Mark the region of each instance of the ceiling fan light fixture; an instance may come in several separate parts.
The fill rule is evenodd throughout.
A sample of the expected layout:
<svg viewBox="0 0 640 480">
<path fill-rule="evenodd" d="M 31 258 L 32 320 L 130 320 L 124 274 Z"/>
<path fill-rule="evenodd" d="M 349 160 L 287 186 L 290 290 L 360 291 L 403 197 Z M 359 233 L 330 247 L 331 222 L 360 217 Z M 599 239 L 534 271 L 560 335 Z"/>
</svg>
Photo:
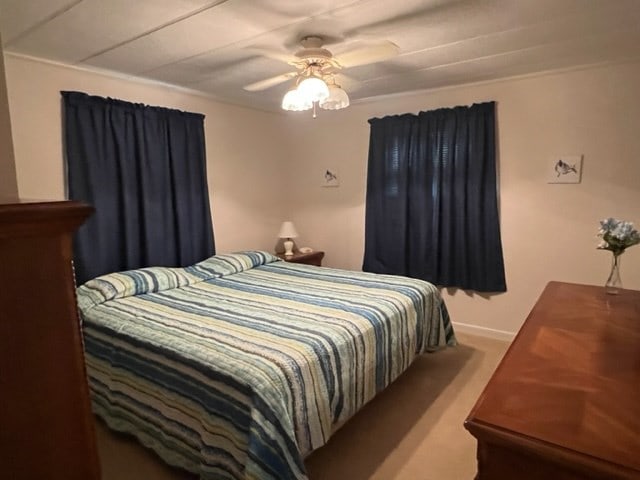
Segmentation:
<svg viewBox="0 0 640 480">
<path fill-rule="evenodd" d="M 338 36 L 308 35 L 300 39 L 301 48 L 292 56 L 288 56 L 279 51 L 263 51 L 263 55 L 285 61 L 296 70 L 244 86 L 245 90 L 251 92 L 262 91 L 285 82 L 293 78 L 295 85 L 285 94 L 281 105 L 284 110 L 298 111 L 313 109 L 313 117 L 316 117 L 317 109 L 338 110 L 350 106 L 350 98 L 346 91 L 336 84 L 336 77 L 350 82 L 348 77 L 342 76 L 342 69 L 381 62 L 399 54 L 399 46 L 388 40 L 379 40 L 354 48 L 347 47 L 337 57 L 322 45 L 347 40 L 348 34 Z"/>
<path fill-rule="evenodd" d="M 298 91 L 302 97 L 312 102 L 321 102 L 329 97 L 329 89 L 326 83 L 321 79 L 313 75 L 302 80 L 298 86 Z"/>
<path fill-rule="evenodd" d="M 328 86 L 329 90 L 329 97 L 323 101 L 320 102 L 320 107 L 327 110 L 337 110 L 345 108 L 350 105 L 350 101 L 347 92 L 338 85 L 337 86 L 335 83 Z"/>
<path fill-rule="evenodd" d="M 313 102 L 308 100 L 302 95 L 300 93 L 296 86 L 291 87 L 284 96 L 281 105 L 282 109 L 290 111 L 302 111 L 307 110 L 312 108 Z"/>
</svg>

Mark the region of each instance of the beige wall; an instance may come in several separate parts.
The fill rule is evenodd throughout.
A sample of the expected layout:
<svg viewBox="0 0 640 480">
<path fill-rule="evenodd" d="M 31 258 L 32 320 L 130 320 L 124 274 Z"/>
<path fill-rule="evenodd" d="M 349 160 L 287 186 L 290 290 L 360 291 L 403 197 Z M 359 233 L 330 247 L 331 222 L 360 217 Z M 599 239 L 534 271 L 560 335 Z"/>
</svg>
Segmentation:
<svg viewBox="0 0 640 480">
<path fill-rule="evenodd" d="M 60 90 L 77 90 L 91 94 L 202 113 L 206 115 L 205 126 L 209 186 L 217 249 L 219 253 L 250 248 L 272 249 L 282 217 L 284 181 L 278 167 L 283 157 L 282 145 L 278 140 L 281 130 L 276 123 L 280 115 L 223 104 L 205 97 L 181 92 L 167 87 L 142 83 L 16 57 L 8 55 L 6 59 L 7 79 L 13 130 L 19 192 L 21 197 L 37 199 L 65 199 L 65 192 L 62 150 L 61 111 Z"/>
<path fill-rule="evenodd" d="M 0 197 L 16 197 L 18 193 L 14 157 L 9 109 L 5 76 L 5 70 L 1 36 L 0 39 Z"/>
<path fill-rule="evenodd" d="M 490 334 L 505 335 L 516 332 L 549 279 L 602 285 L 608 273 L 609 253 L 595 250 L 598 219 L 608 216 L 628 219 L 640 226 L 640 143 L 636 140 L 640 116 L 640 62 L 494 83 L 446 89 L 363 104 L 338 112 L 321 111 L 314 121 L 308 112 L 279 115 L 219 103 L 210 99 L 165 88 L 8 56 L 6 63 L 18 182 L 21 197 L 64 199 L 59 90 L 66 89 L 204 113 L 212 207 L 218 252 L 252 248 L 272 249 L 280 222 L 291 216 L 301 236 L 297 243 L 326 251 L 326 265 L 360 270 L 364 243 L 364 208 L 369 127 L 367 118 L 493 100 L 498 102 L 500 194 L 501 221 L 508 293 L 487 298 L 462 292 L 444 292 L 454 321 Z M 578 185 L 547 185 L 545 174 L 550 158 L 559 154 L 584 154 L 583 182 Z M 621 270 L 626 287 L 640 289 L 640 245 L 625 253 Z M 322 172 L 327 167 L 339 169 L 340 188 L 320 188 Z"/>
<path fill-rule="evenodd" d="M 446 89 L 410 96 L 403 96 L 354 106 L 339 112 L 321 112 L 314 121 L 307 112 L 287 116 L 291 155 L 288 168 L 292 218 L 301 236 L 298 243 L 326 250 L 326 265 L 351 269 L 361 269 L 364 240 L 364 209 L 369 128 L 367 118 L 496 100 L 498 115 L 501 224 L 508 292 L 488 298 L 461 292 L 445 296 L 454 322 L 487 329 L 484 333 L 516 332 L 547 282 L 552 280 L 601 285 L 606 280 L 610 260 L 608 252 L 595 250 L 598 219 L 609 216 L 630 220 L 640 227 L 640 143 L 637 136 L 640 123 L 640 62 L 487 84 Z M 577 185 L 547 185 L 545 173 L 550 159 L 559 154 L 584 154 L 583 182 Z M 626 287 L 640 290 L 640 245 L 625 253 L 622 259 L 622 277 Z M 339 169 L 341 186 L 337 188 L 320 188 L 321 174 L 326 166 Z"/>
</svg>

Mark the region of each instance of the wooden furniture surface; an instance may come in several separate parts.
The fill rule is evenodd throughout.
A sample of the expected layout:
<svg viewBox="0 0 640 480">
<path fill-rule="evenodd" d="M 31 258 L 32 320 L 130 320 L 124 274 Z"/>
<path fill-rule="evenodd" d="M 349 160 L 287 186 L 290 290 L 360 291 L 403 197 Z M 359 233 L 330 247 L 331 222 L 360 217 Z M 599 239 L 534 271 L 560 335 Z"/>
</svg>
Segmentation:
<svg viewBox="0 0 640 480">
<path fill-rule="evenodd" d="M 31 479 L 90 480 L 100 478 L 99 466 L 85 370 L 80 328 L 76 305 L 72 266 L 72 234 L 92 212 L 92 208 L 75 202 L 19 203 L 15 202 L 0 204 L 0 477 L 13 480 Z"/>
<path fill-rule="evenodd" d="M 309 253 L 305 253 L 295 252 L 292 256 L 287 256 L 283 254 L 277 254 L 278 257 L 288 262 L 295 263 L 306 264 L 310 265 L 321 266 L 322 260 L 325 254 L 323 251 L 314 251 Z"/>
<path fill-rule="evenodd" d="M 478 439 L 478 480 L 493 479 L 543 479 L 547 480 L 610 479 L 640 479 L 640 291 L 625 290 L 619 295 L 607 295 L 602 287 L 550 282 L 545 289 L 466 421 L 464 426 Z"/>
</svg>

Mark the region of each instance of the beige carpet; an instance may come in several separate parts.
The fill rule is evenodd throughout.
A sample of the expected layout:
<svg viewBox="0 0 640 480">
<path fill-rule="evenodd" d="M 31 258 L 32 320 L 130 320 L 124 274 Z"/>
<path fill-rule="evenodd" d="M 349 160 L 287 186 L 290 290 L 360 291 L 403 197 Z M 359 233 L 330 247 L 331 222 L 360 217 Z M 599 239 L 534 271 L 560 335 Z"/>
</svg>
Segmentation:
<svg viewBox="0 0 640 480">
<path fill-rule="evenodd" d="M 509 343 L 458 333 L 459 346 L 435 354 L 425 355 L 416 360 L 410 369 L 370 403 L 331 438 L 327 445 L 313 453 L 306 461 L 310 480 L 401 480 L 472 480 L 476 472 L 475 439 L 463 428 L 463 422 L 507 348 Z M 168 467 L 151 452 L 142 447 L 134 439 L 109 431 L 99 420 L 96 424 L 104 480 L 170 480 L 195 479 L 193 475 Z"/>
</svg>

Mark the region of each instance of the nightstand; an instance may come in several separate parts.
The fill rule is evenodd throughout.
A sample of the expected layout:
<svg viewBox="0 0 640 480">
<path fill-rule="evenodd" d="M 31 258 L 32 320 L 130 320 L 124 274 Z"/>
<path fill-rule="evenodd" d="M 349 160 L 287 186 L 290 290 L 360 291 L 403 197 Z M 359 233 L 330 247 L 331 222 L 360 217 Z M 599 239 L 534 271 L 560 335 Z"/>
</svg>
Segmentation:
<svg viewBox="0 0 640 480">
<path fill-rule="evenodd" d="M 324 251 L 314 251 L 310 253 L 304 253 L 296 252 L 290 256 L 286 256 L 283 254 L 277 254 L 278 257 L 288 262 L 294 263 L 305 264 L 310 265 L 321 266 L 322 260 L 324 256 Z"/>
</svg>

